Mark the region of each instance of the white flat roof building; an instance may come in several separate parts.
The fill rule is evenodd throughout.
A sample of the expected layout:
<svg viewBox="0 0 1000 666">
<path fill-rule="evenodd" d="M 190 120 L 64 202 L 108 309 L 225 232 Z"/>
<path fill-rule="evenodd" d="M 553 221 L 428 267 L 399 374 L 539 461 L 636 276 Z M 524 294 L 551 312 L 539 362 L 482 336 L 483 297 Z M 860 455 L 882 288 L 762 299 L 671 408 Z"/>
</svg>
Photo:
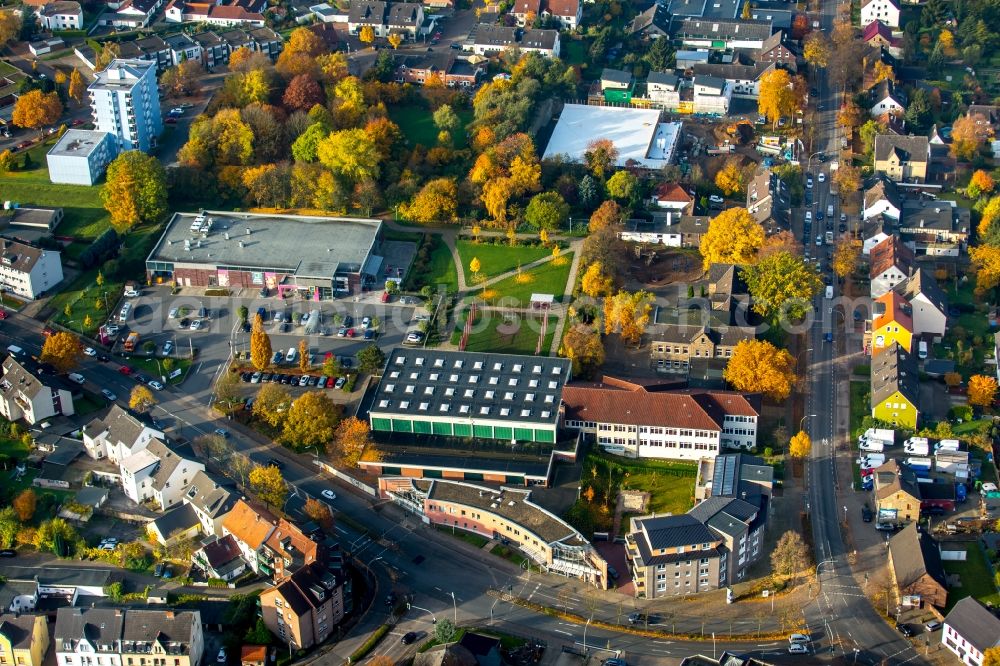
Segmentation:
<svg viewBox="0 0 1000 666">
<path fill-rule="evenodd" d="M 617 166 L 623 167 L 631 163 L 650 169 L 659 169 L 672 161 L 682 125 L 678 122 L 660 123 L 660 110 L 566 104 L 545 150 L 543 158 L 550 158 L 560 155 L 571 161 L 582 162 L 591 142 L 598 139 L 610 139 L 619 152 Z"/>
<path fill-rule="evenodd" d="M 68 129 L 47 154 L 47 161 L 51 183 L 56 183 L 91 186 L 103 176 L 108 165 L 117 155 L 117 142 L 115 136 L 108 132 L 92 130 Z"/>
</svg>

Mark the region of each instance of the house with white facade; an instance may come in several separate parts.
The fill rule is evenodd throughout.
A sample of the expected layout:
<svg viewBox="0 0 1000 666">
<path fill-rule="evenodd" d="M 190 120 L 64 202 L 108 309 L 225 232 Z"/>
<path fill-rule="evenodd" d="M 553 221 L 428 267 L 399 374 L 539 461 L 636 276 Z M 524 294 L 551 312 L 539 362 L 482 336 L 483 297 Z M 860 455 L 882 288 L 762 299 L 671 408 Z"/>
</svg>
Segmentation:
<svg viewBox="0 0 1000 666">
<path fill-rule="evenodd" d="M 58 0 L 41 5 L 35 10 L 38 17 L 39 24 L 47 31 L 78 30 L 83 29 L 83 12 L 80 3 L 73 0 Z"/>
<path fill-rule="evenodd" d="M 59 139 L 46 155 L 50 181 L 55 184 L 66 184 L 92 186 L 103 177 L 108 166 L 118 154 L 116 136 L 109 132 L 93 130 L 69 129 Z"/>
<path fill-rule="evenodd" d="M 42 296 L 49 290 L 57 286 L 63 279 L 61 256 L 59 251 L 42 249 L 29 244 L 10 239 L 2 238 L 0 242 L 0 289 L 23 299 L 33 300 Z"/>
<path fill-rule="evenodd" d="M 161 510 L 166 511 L 180 504 L 187 488 L 197 472 L 204 470 L 204 465 L 192 459 L 188 459 L 158 439 L 153 439 L 142 449 L 120 461 L 120 473 L 125 494 L 136 503 L 152 501 L 158 504 Z"/>
<path fill-rule="evenodd" d="M 153 439 L 164 439 L 163 432 L 144 423 L 119 405 L 114 404 L 104 417 L 96 418 L 82 428 L 82 433 L 85 450 L 90 457 L 96 459 L 108 458 L 112 462 L 116 464 L 148 446 Z"/>
<path fill-rule="evenodd" d="M 878 118 L 888 114 L 894 116 L 899 116 L 906 113 L 907 98 L 903 93 L 891 80 L 885 79 L 873 85 L 867 92 L 870 116 Z"/>
<path fill-rule="evenodd" d="M 916 336 L 928 335 L 935 343 L 944 337 L 947 324 L 947 297 L 932 274 L 926 268 L 917 268 L 913 274 L 897 285 L 894 289 L 910 305 L 913 327 L 912 334 Z"/>
<path fill-rule="evenodd" d="M 696 80 L 703 77 L 709 77 L 725 81 L 731 89 L 728 97 L 755 100 L 759 98 L 760 79 L 765 74 L 778 66 L 774 63 L 746 64 L 738 62 L 731 63 L 695 63 L 692 68 Z"/>
<path fill-rule="evenodd" d="M 277 519 L 269 512 L 259 507 L 254 507 L 241 498 L 223 520 L 223 536 L 231 535 L 239 548 L 241 555 L 250 569 L 257 573 L 261 573 L 261 552 L 264 545 L 276 528 Z"/>
<path fill-rule="evenodd" d="M 680 95 L 681 81 L 679 77 L 672 73 L 658 72 L 650 72 L 647 78 L 647 97 L 655 103 L 670 111 L 679 108 L 681 99 Z"/>
<path fill-rule="evenodd" d="M 694 109 L 696 113 L 711 113 L 723 115 L 728 114 L 732 98 L 736 87 L 734 83 L 722 78 L 706 75 L 696 75 L 693 80 L 693 95 Z"/>
<path fill-rule="evenodd" d="M 959 601 L 945 617 L 941 638 L 942 644 L 957 656 L 960 661 L 967 666 L 982 666 L 985 652 L 992 648 L 1000 647 L 1000 619 L 995 616 L 991 610 L 972 597 L 965 597 Z"/>
<path fill-rule="evenodd" d="M 607 452 L 628 457 L 696 460 L 715 457 L 725 448 L 750 449 L 756 446 L 758 420 L 760 412 L 760 396 L 733 392 L 692 390 L 663 390 L 605 376 L 599 384 L 568 384 L 563 391 L 563 403 L 565 407 L 564 426 L 581 430 Z"/>
<path fill-rule="evenodd" d="M 894 235 L 889 237 L 871 249 L 869 264 L 871 295 L 873 299 L 883 296 L 909 277 L 915 271 L 915 255 L 902 241 L 898 236 Z"/>
<path fill-rule="evenodd" d="M 165 666 L 198 666 L 203 662 L 204 640 L 200 611 L 183 610 L 153 610 L 143 609 L 62 607 L 57 611 L 53 642 L 57 666 L 136 666 L 143 663 Z"/>
<path fill-rule="evenodd" d="M 885 214 L 880 214 L 871 218 L 863 223 L 862 235 L 863 241 L 862 250 L 862 254 L 866 256 L 870 255 L 871 250 L 885 240 L 897 234 L 898 226 L 898 221 L 891 218 Z"/>
<path fill-rule="evenodd" d="M 719 50 L 723 51 L 735 49 L 760 50 L 773 32 L 773 23 L 769 20 L 722 20 L 713 18 L 685 17 L 674 23 L 673 37 L 687 48 Z"/>
<path fill-rule="evenodd" d="M 678 183 L 662 183 L 657 186 L 652 195 L 650 202 L 658 208 L 669 211 L 675 212 L 679 214 L 688 213 L 692 211 L 695 198 Z"/>
<path fill-rule="evenodd" d="M 70 416 L 75 413 L 72 395 L 60 379 L 51 375 L 39 376 L 31 372 L 13 356 L 9 356 L 3 361 L 0 379 L 0 415 L 12 422 L 22 419 L 30 425 L 34 425 L 48 418 L 58 415 Z"/>
<path fill-rule="evenodd" d="M 163 120 L 160 108 L 158 86 L 156 76 L 157 66 L 155 62 L 143 60 L 115 59 L 103 71 L 96 73 L 96 78 L 88 88 L 97 131 L 108 132 L 116 136 L 120 151 L 137 149 L 147 152 L 154 147 L 163 128 Z"/>
<path fill-rule="evenodd" d="M 182 501 L 193 509 L 201 524 L 204 534 L 220 537 L 223 535 L 223 520 L 239 499 L 238 495 L 230 488 L 220 484 L 204 471 L 200 470 L 195 473 L 190 483 L 183 493 Z"/>
<path fill-rule="evenodd" d="M 893 0 L 862 0 L 861 9 L 860 26 L 866 26 L 875 21 L 880 21 L 890 27 L 895 28 L 899 28 L 900 12 L 899 5 Z"/>
<path fill-rule="evenodd" d="M 894 182 L 886 178 L 879 177 L 876 182 L 864 191 L 864 206 L 861 218 L 866 221 L 878 215 L 885 215 L 899 221 L 902 209 L 902 199 Z"/>
</svg>

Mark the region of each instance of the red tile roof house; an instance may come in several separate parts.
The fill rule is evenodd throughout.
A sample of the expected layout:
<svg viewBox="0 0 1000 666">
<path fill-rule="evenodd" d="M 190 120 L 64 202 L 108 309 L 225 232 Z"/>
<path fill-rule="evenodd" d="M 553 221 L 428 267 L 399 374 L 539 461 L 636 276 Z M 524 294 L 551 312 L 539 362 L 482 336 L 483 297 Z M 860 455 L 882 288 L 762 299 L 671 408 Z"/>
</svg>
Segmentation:
<svg viewBox="0 0 1000 666">
<path fill-rule="evenodd" d="M 530 23 L 539 16 L 548 16 L 559 22 L 561 28 L 572 30 L 580 25 L 582 18 L 582 2 L 578 0 L 516 0 L 510 14 L 517 18 L 518 25 L 523 26 Z"/>
<path fill-rule="evenodd" d="M 597 444 L 609 452 L 632 457 L 666 458 L 696 460 L 716 457 L 725 448 L 754 448 L 757 440 L 757 423 L 761 407 L 760 395 L 694 389 L 669 391 L 654 382 L 646 385 L 604 376 L 598 384 L 569 384 L 563 389 L 564 423 L 567 428 L 577 428 L 596 439 Z"/>
<path fill-rule="evenodd" d="M 656 188 L 650 201 L 659 208 L 681 212 L 685 214 L 691 214 L 693 210 L 694 199 L 683 187 L 676 183 L 662 183 Z"/>
</svg>

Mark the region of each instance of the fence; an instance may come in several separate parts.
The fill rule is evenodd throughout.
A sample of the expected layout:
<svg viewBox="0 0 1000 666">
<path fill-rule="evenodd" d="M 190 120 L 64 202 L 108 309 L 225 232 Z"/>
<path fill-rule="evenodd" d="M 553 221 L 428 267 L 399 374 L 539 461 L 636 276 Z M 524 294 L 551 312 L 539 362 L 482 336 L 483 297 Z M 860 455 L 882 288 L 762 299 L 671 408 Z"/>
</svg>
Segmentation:
<svg viewBox="0 0 1000 666">
<path fill-rule="evenodd" d="M 346 482 L 374 497 L 378 497 L 378 493 L 377 489 L 367 484 L 362 481 L 342 472 L 334 467 L 317 458 L 314 458 L 314 464 L 337 478 Z"/>
</svg>

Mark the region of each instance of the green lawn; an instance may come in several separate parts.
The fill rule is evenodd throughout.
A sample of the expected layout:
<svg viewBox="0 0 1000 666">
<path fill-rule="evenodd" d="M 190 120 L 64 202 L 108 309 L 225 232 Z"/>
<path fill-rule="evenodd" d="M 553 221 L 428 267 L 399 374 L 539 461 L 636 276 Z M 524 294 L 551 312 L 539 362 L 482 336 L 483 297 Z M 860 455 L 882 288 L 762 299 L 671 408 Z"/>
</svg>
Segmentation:
<svg viewBox="0 0 1000 666">
<path fill-rule="evenodd" d="M 83 397 L 74 399 L 74 408 L 76 415 L 81 416 L 89 414 L 98 411 L 107 406 L 106 403 L 101 403 L 89 397 L 85 396 Z"/>
<path fill-rule="evenodd" d="M 58 235 L 77 237 L 83 239 L 94 239 L 109 227 L 109 217 L 100 199 L 100 186 L 88 187 L 50 183 L 44 155 L 56 141 L 51 138 L 25 152 L 31 155 L 32 167 L 27 170 L 20 170 L 24 153 L 20 152 L 15 155 L 16 169 L 0 176 L 0 189 L 4 199 L 16 201 L 24 206 L 47 206 L 64 208 L 65 216 L 56 231 Z"/>
<path fill-rule="evenodd" d="M 438 284 L 445 284 L 450 293 L 456 293 L 458 289 L 457 271 L 449 248 L 441 239 L 439 235 L 429 233 L 431 247 L 429 260 L 425 269 L 421 271 L 411 269 L 402 288 L 407 291 L 417 291 L 427 284 L 436 288 Z"/>
<path fill-rule="evenodd" d="M 155 358 L 147 358 L 133 357 L 128 360 L 128 364 L 134 367 L 141 372 L 153 378 L 159 379 L 162 368 L 163 359 L 160 359 L 159 367 Z M 184 371 L 175 378 L 168 381 L 169 384 L 179 384 L 184 380 L 192 364 L 192 360 L 184 358 L 183 359 L 173 358 L 173 370 L 180 369 Z M 185 354 L 189 351 L 185 348 L 177 351 Z"/>
<path fill-rule="evenodd" d="M 516 269 L 518 265 L 522 266 L 552 254 L 552 250 L 542 247 L 530 247 L 502 245 L 493 245 L 460 240 L 456 244 L 467 283 L 472 284 L 472 273 L 469 267 L 473 258 L 478 258 L 481 265 L 481 275 L 488 279 Z"/>
<path fill-rule="evenodd" d="M 449 529 L 445 526 L 436 526 L 440 531 L 449 534 L 474 546 L 474 547 L 481 548 L 490 540 L 480 535 L 460 529 Z"/>
<path fill-rule="evenodd" d="M 561 48 L 560 55 L 566 64 L 571 65 L 582 65 L 588 61 L 588 45 L 586 41 L 582 40 L 569 39 L 561 43 Z"/>
<path fill-rule="evenodd" d="M 971 542 L 966 547 L 967 559 L 963 561 L 944 561 L 943 564 L 946 572 L 950 574 L 959 574 L 961 581 L 961 587 L 953 587 L 949 589 L 948 600 L 946 610 L 950 610 L 961 598 L 971 596 L 985 604 L 1000 604 L 1000 596 L 993 582 L 989 567 L 981 550 L 976 542 Z"/>
<path fill-rule="evenodd" d="M 414 144 L 421 144 L 429 148 L 437 145 L 438 128 L 434 125 L 432 112 L 425 106 L 418 104 L 407 104 L 390 106 L 389 113 L 390 119 L 398 125 L 404 137 Z M 461 149 L 465 147 L 466 143 L 464 127 L 473 119 L 472 111 L 468 109 L 454 109 L 461 120 L 463 129 L 456 131 L 453 136 L 456 148 Z"/>
<path fill-rule="evenodd" d="M 608 465 L 612 467 L 616 489 L 613 495 L 617 497 L 617 488 L 650 492 L 649 512 L 683 514 L 693 506 L 693 496 L 696 471 L 696 465 L 688 462 L 664 460 L 648 460 L 640 462 L 592 451 L 585 459 L 583 467 L 584 484 L 593 486 L 600 497 L 606 490 L 609 476 Z M 596 477 L 590 471 L 596 467 L 597 471 Z"/>
<path fill-rule="evenodd" d="M 552 261 L 546 262 L 523 273 L 531 279 L 522 283 L 517 281 L 517 276 L 512 276 L 489 286 L 486 297 L 492 304 L 502 300 L 525 307 L 530 306 L 530 298 L 533 293 L 554 294 L 557 302 L 561 301 L 569 276 L 572 260 L 572 253 L 566 253 L 559 258 L 560 262 Z"/>
<path fill-rule="evenodd" d="M 21 442 L 20 438 L 13 439 L 6 437 L 0 437 L 0 455 L 5 455 L 13 459 L 18 459 L 26 457 L 30 451 L 30 448 Z"/>
<path fill-rule="evenodd" d="M 513 334 L 502 334 L 497 331 L 497 326 L 502 326 L 504 321 L 497 312 L 485 312 L 489 319 L 484 322 L 481 314 L 475 326 L 483 328 L 470 334 L 465 351 L 513 353 L 517 354 L 534 355 L 540 331 L 540 319 L 530 323 L 521 319 L 519 329 Z M 558 316 L 550 315 L 540 355 L 544 356 L 548 355 L 558 320 Z M 451 339 L 451 343 L 457 345 L 460 341 L 467 312 L 461 315 Z"/>
<path fill-rule="evenodd" d="M 862 424 L 863 419 L 871 414 L 871 407 L 869 401 L 870 383 L 850 381 L 850 430 L 852 437 L 858 435 Z"/>
</svg>

